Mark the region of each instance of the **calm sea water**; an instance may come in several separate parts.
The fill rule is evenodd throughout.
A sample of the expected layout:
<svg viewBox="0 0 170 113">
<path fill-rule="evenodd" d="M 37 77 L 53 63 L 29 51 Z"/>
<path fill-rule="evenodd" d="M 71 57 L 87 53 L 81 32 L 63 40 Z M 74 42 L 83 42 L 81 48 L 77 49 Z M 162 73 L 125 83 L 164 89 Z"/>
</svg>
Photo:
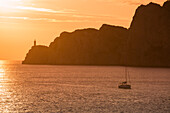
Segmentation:
<svg viewBox="0 0 170 113">
<path fill-rule="evenodd" d="M 132 88 L 131 90 L 119 89 L 117 87 L 119 83 L 124 80 L 124 67 L 112 66 L 52 66 L 42 65 L 44 66 L 36 65 L 22 65 L 21 62 L 0 61 L 0 112 L 32 112 L 36 113 L 47 112 L 62 113 L 66 112 L 89 113 L 109 113 L 116 112 L 127 113 L 125 112 L 134 113 L 147 113 L 151 112 L 156 113 L 170 113 L 170 68 L 135 68 L 129 67 L 128 70 L 129 71 Z"/>
</svg>

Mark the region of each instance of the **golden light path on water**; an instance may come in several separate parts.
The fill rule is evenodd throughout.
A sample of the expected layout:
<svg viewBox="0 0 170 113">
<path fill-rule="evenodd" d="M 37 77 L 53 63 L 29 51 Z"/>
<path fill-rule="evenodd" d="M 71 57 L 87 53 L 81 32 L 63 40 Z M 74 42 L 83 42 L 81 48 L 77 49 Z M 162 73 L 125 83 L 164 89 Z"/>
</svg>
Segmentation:
<svg viewBox="0 0 170 113">
<path fill-rule="evenodd" d="M 10 88 L 8 84 L 10 80 L 7 75 L 6 72 L 5 65 L 6 61 L 0 61 L 0 107 L 3 108 L 3 112 L 10 112 L 9 109 L 11 105 L 11 104 L 8 102 L 12 100 L 11 96 L 12 92 L 10 92 Z"/>
<path fill-rule="evenodd" d="M 0 61 L 0 81 L 1 83 L 4 82 L 5 72 L 4 65 L 4 61 Z M 1 88 L 2 86 L 3 85 L 0 86 Z"/>
</svg>

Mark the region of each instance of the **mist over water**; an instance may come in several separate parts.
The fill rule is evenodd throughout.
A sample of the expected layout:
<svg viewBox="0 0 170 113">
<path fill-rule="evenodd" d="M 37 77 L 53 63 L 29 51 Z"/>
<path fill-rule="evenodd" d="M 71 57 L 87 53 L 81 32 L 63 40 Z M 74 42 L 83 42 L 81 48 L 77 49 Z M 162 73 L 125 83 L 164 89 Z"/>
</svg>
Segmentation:
<svg viewBox="0 0 170 113">
<path fill-rule="evenodd" d="M 0 112 L 66 112 L 79 112 L 94 113 L 105 112 L 109 113 L 114 112 L 148 112 L 159 113 L 163 112 L 168 113 L 170 110 L 170 68 L 137 68 L 129 67 L 128 70 L 130 75 L 130 79 L 132 88 L 131 90 L 118 89 L 118 83 L 124 81 L 124 67 L 114 66 L 63 66 L 33 65 L 22 65 L 21 62 L 0 61 Z"/>
</svg>

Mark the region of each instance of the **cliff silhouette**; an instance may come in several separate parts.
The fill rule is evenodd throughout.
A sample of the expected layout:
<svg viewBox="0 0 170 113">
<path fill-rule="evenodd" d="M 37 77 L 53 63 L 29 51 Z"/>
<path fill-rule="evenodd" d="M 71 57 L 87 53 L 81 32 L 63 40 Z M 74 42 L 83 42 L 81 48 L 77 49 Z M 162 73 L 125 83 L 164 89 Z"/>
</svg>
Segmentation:
<svg viewBox="0 0 170 113">
<path fill-rule="evenodd" d="M 131 24 L 129 29 L 123 27 L 103 24 L 100 29 L 94 29 L 92 28 L 75 30 L 74 32 L 64 32 L 52 42 L 49 47 L 45 46 L 33 46 L 27 54 L 22 64 L 51 64 L 56 65 L 54 64 L 69 65 L 118 65 L 141 66 L 157 66 L 162 67 L 160 66 L 170 67 L 170 32 L 169 34 L 170 28 L 170 1 L 166 1 L 161 7 L 159 4 L 154 3 L 150 3 L 147 5 L 142 5 L 137 8 Z"/>
</svg>

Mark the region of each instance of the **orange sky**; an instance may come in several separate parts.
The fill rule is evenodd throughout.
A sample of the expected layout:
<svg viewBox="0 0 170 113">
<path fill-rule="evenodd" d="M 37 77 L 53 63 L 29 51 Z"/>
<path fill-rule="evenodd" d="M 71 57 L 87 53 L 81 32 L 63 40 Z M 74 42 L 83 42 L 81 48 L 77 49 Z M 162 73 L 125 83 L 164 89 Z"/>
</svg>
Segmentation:
<svg viewBox="0 0 170 113">
<path fill-rule="evenodd" d="M 66 31 L 73 31 L 76 29 L 92 27 L 93 28 L 99 28 L 103 23 L 109 24 L 123 26 L 128 28 L 134 14 L 136 8 L 141 4 L 147 4 L 152 1 L 158 3 L 162 5 L 165 0 L 0 0 L 0 59 L 5 60 L 23 60 L 26 54 L 33 44 L 33 40 L 36 39 L 38 44 L 49 45 L 61 32 Z"/>
</svg>

